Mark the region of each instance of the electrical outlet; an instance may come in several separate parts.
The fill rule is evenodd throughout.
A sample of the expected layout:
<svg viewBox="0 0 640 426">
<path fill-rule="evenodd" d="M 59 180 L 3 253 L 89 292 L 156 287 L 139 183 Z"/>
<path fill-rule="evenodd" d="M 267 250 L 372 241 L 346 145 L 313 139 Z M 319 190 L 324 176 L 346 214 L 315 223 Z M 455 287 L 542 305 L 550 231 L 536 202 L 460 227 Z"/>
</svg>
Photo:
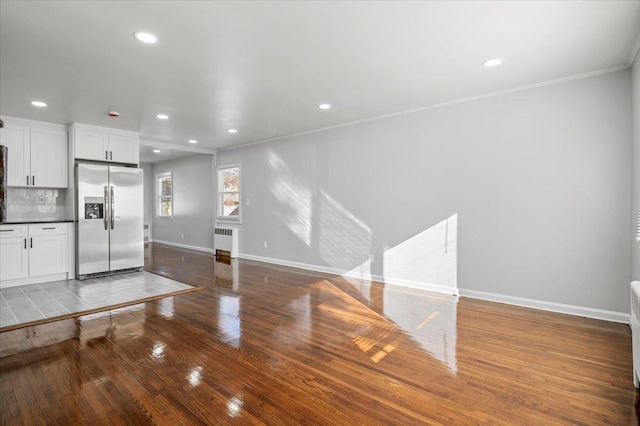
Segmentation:
<svg viewBox="0 0 640 426">
<path fill-rule="evenodd" d="M 181 234 L 181 239 L 184 239 L 184 233 Z"/>
<path fill-rule="evenodd" d="M 371 264 L 373 264 L 374 260 L 374 256 L 371 254 L 369 254 L 368 257 L 368 262 Z"/>
<path fill-rule="evenodd" d="M 267 249 L 268 246 L 267 241 L 263 241 L 263 248 L 266 249 Z"/>
<path fill-rule="evenodd" d="M 250 205 L 250 200 L 248 197 L 246 200 L 246 205 Z"/>
</svg>

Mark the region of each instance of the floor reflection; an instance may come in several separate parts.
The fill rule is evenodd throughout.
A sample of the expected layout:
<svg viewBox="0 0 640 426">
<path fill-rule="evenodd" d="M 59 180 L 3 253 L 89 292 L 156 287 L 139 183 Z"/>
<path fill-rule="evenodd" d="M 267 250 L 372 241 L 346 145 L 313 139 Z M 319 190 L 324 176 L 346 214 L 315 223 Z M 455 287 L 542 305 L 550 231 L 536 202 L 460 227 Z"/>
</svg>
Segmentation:
<svg viewBox="0 0 640 426">
<path fill-rule="evenodd" d="M 219 300 L 218 317 L 218 325 L 221 337 L 225 342 L 235 348 L 239 348 L 242 335 L 240 312 L 240 297 L 233 295 L 221 295 Z"/>
<path fill-rule="evenodd" d="M 353 343 L 365 353 L 373 362 L 378 363 L 394 352 L 406 337 L 416 342 L 421 348 L 448 368 L 450 373 L 457 374 L 456 349 L 456 310 L 458 298 L 454 296 L 370 282 L 357 282 L 362 280 L 349 279 L 346 285 L 351 288 L 344 291 L 325 279 L 317 283 L 313 287 L 325 294 L 334 296 L 333 300 L 320 304 L 317 308 L 323 313 L 335 319 L 345 322 L 355 335 L 352 338 Z M 350 289 L 353 295 L 348 294 Z"/>
<path fill-rule="evenodd" d="M 606 418 L 616 424 L 627 424 L 634 404 L 621 378 L 630 362 L 628 328 L 483 302 L 372 282 L 242 260 L 222 264 L 206 254 L 154 245 L 153 258 L 147 260 L 149 267 L 165 272 L 170 278 L 202 286 L 204 290 L 111 311 L 0 333 L 0 423 L 36 424 L 45 419 L 51 424 L 124 423 L 202 424 L 206 422 L 248 424 L 425 424 L 486 424 L 555 424 L 575 417 L 576 423 L 593 424 L 626 408 L 629 415 Z M 573 336 L 579 327 L 583 338 Z"/>
<path fill-rule="evenodd" d="M 385 316 L 391 320 L 423 348 L 429 354 L 447 366 L 452 373 L 457 373 L 456 347 L 457 339 L 457 326 L 456 321 L 458 296 L 418 291 L 391 286 L 385 286 L 383 294 L 383 311 Z"/>
<path fill-rule="evenodd" d="M 80 349 L 108 340 L 114 341 L 127 338 L 136 338 L 144 335 L 144 328 L 146 312 L 144 303 L 103 312 L 37 325 L 0 333 L 0 358 L 38 348 L 45 347 L 73 339 L 77 342 Z"/>
<path fill-rule="evenodd" d="M 237 291 L 239 287 L 239 260 L 223 256 L 219 256 L 214 259 L 216 260 L 215 281 L 214 286 L 224 288 L 234 291 Z"/>
</svg>

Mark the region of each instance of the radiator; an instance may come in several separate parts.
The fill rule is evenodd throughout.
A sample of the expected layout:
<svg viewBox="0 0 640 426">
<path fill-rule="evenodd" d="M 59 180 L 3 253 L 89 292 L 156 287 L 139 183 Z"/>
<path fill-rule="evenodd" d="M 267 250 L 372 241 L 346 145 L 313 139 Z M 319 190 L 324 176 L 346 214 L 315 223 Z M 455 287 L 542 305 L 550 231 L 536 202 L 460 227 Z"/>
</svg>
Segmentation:
<svg viewBox="0 0 640 426">
<path fill-rule="evenodd" d="M 230 228 L 214 227 L 214 251 L 216 256 L 227 256 L 233 258 L 238 258 L 238 228 Z"/>
<path fill-rule="evenodd" d="M 631 283 L 631 310 L 630 323 L 632 334 L 633 371 L 634 384 L 636 388 L 640 388 L 640 381 L 639 377 L 640 373 L 640 281 L 635 281 Z"/>
</svg>

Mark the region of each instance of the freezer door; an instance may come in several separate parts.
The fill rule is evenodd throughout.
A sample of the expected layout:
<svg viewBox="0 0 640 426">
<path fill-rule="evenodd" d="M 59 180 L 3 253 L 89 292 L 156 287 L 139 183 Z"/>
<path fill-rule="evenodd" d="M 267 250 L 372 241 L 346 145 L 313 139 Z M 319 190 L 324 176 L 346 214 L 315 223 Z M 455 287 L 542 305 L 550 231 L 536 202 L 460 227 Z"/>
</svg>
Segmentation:
<svg viewBox="0 0 640 426">
<path fill-rule="evenodd" d="M 108 212 L 108 166 L 85 164 L 77 164 L 76 169 L 77 189 L 78 193 L 77 202 L 77 221 L 76 267 L 78 276 L 109 271 L 109 233 L 107 224 Z"/>
<path fill-rule="evenodd" d="M 143 218 L 143 169 L 109 166 L 109 173 L 110 178 L 109 193 L 111 202 L 109 208 L 111 215 L 108 226 L 110 230 L 110 267 L 112 271 L 124 269 L 143 267 L 144 263 Z"/>
</svg>

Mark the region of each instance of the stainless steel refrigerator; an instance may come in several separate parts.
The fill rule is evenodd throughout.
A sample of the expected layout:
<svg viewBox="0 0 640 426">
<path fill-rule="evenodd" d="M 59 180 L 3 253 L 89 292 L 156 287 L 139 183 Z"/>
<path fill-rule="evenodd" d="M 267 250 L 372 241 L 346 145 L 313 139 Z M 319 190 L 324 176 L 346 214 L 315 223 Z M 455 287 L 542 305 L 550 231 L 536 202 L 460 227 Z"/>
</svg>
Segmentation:
<svg viewBox="0 0 640 426">
<path fill-rule="evenodd" d="M 143 170 L 135 168 L 84 163 L 78 163 L 76 167 L 77 213 L 76 275 L 79 280 L 95 276 L 141 270 L 144 264 L 143 219 Z"/>
</svg>

